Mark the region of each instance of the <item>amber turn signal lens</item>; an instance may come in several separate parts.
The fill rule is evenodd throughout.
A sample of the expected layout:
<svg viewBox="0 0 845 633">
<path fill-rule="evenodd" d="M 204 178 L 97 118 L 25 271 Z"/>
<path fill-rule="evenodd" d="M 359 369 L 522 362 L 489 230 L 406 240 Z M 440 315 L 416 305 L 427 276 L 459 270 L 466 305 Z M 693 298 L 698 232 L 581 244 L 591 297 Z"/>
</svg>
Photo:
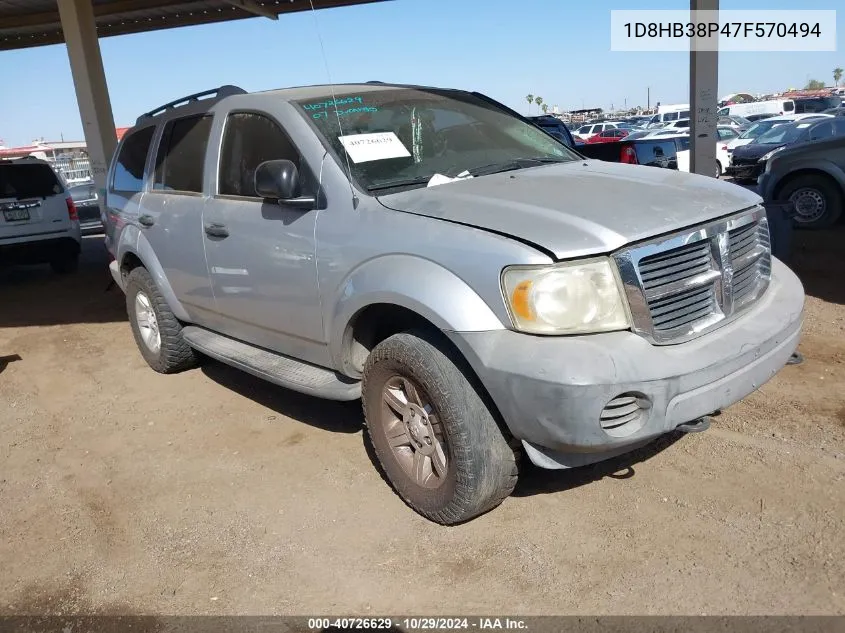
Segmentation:
<svg viewBox="0 0 845 633">
<path fill-rule="evenodd" d="M 521 319 L 529 320 L 534 320 L 535 316 L 533 311 L 530 306 L 530 293 L 533 283 L 531 280 L 524 280 L 514 288 L 511 299 L 511 304 L 514 311 Z"/>
</svg>

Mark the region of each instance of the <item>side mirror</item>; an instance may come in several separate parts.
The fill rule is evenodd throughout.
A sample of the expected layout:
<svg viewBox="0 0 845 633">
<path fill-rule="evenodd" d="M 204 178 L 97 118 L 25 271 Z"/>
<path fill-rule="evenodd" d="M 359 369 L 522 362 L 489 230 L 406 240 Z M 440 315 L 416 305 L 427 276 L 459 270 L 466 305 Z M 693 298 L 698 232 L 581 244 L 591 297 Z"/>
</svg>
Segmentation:
<svg viewBox="0 0 845 633">
<path fill-rule="evenodd" d="M 292 161 L 284 159 L 266 161 L 258 165 L 255 172 L 254 179 L 255 190 L 258 196 L 267 199 L 277 200 L 281 205 L 290 206 L 306 209 L 314 208 L 317 199 L 313 196 L 302 196 L 298 169 Z"/>
</svg>

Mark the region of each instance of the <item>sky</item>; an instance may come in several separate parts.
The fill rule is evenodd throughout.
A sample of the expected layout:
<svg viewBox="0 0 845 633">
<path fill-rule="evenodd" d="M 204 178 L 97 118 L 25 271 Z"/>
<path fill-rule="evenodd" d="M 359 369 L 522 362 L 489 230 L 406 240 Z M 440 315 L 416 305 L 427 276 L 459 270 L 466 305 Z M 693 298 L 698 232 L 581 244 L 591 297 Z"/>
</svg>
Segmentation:
<svg viewBox="0 0 845 633">
<path fill-rule="evenodd" d="M 130 126 L 138 115 L 176 98 L 228 83 L 253 91 L 289 86 L 375 80 L 477 90 L 487 94 L 526 114 L 528 107 L 525 96 L 531 92 L 563 110 L 590 107 L 646 106 L 649 88 L 652 103 L 688 103 L 689 57 L 686 53 L 654 52 L 614 52 L 610 50 L 610 10 L 615 9 L 686 9 L 686 0 L 397 0 L 364 5 L 284 15 L 277 21 L 262 18 L 104 38 L 100 42 L 116 126 Z M 6 146 L 26 145 L 36 138 L 81 140 L 82 131 L 65 45 L 0 52 L 0 138 Z M 719 53 L 719 96 L 734 92 L 764 93 L 803 87 L 810 77 L 832 84 L 832 69 L 845 65 L 845 50 L 834 52 L 760 53 Z M 721 0 L 720 9 L 760 9 L 762 18 L 766 9 L 836 9 L 841 0 Z M 837 33 L 845 33 L 845 12 L 837 13 Z"/>
</svg>

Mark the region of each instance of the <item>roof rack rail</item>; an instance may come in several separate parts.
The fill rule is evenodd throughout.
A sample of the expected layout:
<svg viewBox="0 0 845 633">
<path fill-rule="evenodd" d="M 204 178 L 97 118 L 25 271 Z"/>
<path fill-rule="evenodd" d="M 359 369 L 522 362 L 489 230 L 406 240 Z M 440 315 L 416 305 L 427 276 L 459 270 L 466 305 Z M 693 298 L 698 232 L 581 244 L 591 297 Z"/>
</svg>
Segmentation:
<svg viewBox="0 0 845 633">
<path fill-rule="evenodd" d="M 219 87 L 189 95 L 165 104 L 138 117 L 136 121 L 136 125 L 148 119 L 156 116 L 166 111 L 174 109 L 177 107 L 183 106 L 198 102 L 201 98 L 213 95 L 213 100 L 218 100 L 231 95 L 247 94 L 247 91 L 237 86 L 231 85 L 224 85 Z"/>
</svg>

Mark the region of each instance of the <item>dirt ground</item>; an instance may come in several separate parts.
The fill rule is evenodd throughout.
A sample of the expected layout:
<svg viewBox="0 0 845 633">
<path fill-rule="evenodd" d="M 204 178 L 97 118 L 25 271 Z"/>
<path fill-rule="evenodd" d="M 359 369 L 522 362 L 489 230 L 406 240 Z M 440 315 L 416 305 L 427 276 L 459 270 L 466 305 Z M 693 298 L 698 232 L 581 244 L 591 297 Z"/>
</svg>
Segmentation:
<svg viewBox="0 0 845 633">
<path fill-rule="evenodd" d="M 760 390 L 722 414 L 707 433 L 667 438 L 627 458 L 566 473 L 527 468 L 516 492 L 500 508 L 462 526 L 447 529 L 428 522 L 406 508 L 382 480 L 364 446 L 359 403 L 337 404 L 297 395 L 215 363 L 173 377 L 148 370 L 132 340 L 121 293 L 111 288 L 101 238 L 86 238 L 83 266 L 74 277 L 56 277 L 45 267 L 0 270 L 0 613 L 350 614 L 845 614 L 845 307 L 845 231 L 798 235 L 797 268 L 808 290 L 802 365 L 787 367 Z"/>
</svg>

